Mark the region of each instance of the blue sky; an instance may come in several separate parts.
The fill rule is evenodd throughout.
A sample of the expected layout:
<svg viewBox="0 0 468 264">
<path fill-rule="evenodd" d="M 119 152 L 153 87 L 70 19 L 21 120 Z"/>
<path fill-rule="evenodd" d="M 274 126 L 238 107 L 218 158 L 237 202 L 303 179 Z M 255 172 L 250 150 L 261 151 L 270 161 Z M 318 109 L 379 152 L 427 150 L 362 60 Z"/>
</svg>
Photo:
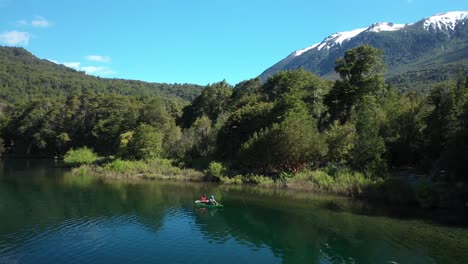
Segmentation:
<svg viewBox="0 0 468 264">
<path fill-rule="evenodd" d="M 208 84 L 225 79 L 232 84 L 255 77 L 293 51 L 319 42 L 332 33 L 364 27 L 376 22 L 411 23 L 440 12 L 468 10 L 468 0 L 357 0 L 353 1 L 337 0 L 318 1 L 302 0 L 238 0 L 234 1 L 216 0 L 127 0 L 72 0 L 53 1 L 45 0 L 0 0 L 0 45 L 24 47 L 40 58 L 52 60 L 103 77 L 133 79 L 155 82 Z"/>
</svg>

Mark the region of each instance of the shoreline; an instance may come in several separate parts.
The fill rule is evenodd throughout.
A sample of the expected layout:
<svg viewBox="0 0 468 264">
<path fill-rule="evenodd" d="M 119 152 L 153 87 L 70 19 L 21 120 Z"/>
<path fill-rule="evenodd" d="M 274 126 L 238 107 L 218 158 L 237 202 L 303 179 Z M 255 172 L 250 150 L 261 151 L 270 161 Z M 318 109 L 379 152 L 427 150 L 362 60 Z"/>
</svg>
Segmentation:
<svg viewBox="0 0 468 264">
<path fill-rule="evenodd" d="M 444 196 L 447 187 L 438 183 L 429 182 L 424 176 L 409 180 L 403 176 L 391 176 L 381 179 L 368 179 L 362 173 L 348 171 L 332 176 L 321 170 L 306 171 L 283 178 L 278 177 L 274 178 L 255 174 L 229 176 L 225 175 L 234 172 L 224 171 L 218 175 L 213 175 L 209 168 L 205 171 L 200 171 L 192 169 L 179 168 L 172 165 L 166 160 L 153 160 L 148 164 L 141 161 L 119 161 L 101 165 L 82 165 L 72 169 L 72 174 L 106 178 L 115 181 L 127 180 L 160 181 L 211 183 L 226 186 L 252 186 L 264 189 L 274 189 L 339 196 L 360 200 L 376 201 L 397 206 L 405 206 L 427 210 L 445 210 L 464 211 L 468 210 L 468 204 L 462 204 L 452 197 Z"/>
<path fill-rule="evenodd" d="M 372 206 L 378 215 L 395 217 L 403 219 L 429 219 L 439 224 L 447 225 L 457 227 L 468 227 L 468 222 L 463 221 L 468 214 L 468 207 L 462 208 L 449 208 L 441 207 L 431 208 L 423 207 L 415 201 L 411 202 L 395 202 L 389 201 L 388 197 L 374 193 L 370 196 L 368 193 L 360 195 L 351 195 L 343 193 L 326 191 L 317 188 L 313 189 L 288 187 L 287 185 L 280 183 L 272 185 L 267 185 L 248 183 L 237 183 L 237 184 L 209 181 L 201 177 L 196 179 L 174 176 L 152 177 L 146 177 L 143 175 L 121 175 L 90 172 L 81 175 L 79 168 L 72 169 L 73 175 L 79 175 L 99 178 L 110 183 L 116 183 L 120 182 L 140 184 L 147 182 L 162 182 L 166 184 L 195 184 L 210 185 L 214 188 L 219 188 L 222 190 L 243 190 L 248 189 L 260 195 L 268 193 L 284 192 L 285 197 L 294 197 L 300 199 L 304 199 L 304 197 L 316 196 L 333 197 L 340 199 L 348 200 L 354 203 L 358 203 L 365 207 Z M 327 208 L 339 211 L 343 209 L 339 207 Z M 207 174 L 200 174 L 205 176 Z"/>
</svg>

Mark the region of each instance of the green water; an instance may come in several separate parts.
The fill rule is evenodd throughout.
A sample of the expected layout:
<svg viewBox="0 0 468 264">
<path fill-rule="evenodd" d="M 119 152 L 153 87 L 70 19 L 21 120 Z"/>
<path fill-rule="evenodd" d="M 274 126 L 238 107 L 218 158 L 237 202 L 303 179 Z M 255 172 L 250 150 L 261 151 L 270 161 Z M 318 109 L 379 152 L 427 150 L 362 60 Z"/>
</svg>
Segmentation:
<svg viewBox="0 0 468 264">
<path fill-rule="evenodd" d="M 404 213 L 382 207 L 335 197 L 281 191 L 198 184 L 161 182 L 106 182 L 96 178 L 73 176 L 65 169 L 58 168 L 54 161 L 7 160 L 0 163 L 0 263 L 278 263 L 468 263 L 468 229 L 461 227 L 447 227 L 426 217 L 420 218 L 408 211 Z M 203 193 L 212 194 L 226 206 L 222 209 L 200 209 L 192 203 Z"/>
</svg>

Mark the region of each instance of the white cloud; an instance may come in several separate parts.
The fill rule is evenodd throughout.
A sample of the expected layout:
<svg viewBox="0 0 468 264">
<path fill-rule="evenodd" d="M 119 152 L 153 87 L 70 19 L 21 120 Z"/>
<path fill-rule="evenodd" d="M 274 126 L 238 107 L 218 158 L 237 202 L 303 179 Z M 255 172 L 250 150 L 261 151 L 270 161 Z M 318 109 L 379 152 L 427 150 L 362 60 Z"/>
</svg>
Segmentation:
<svg viewBox="0 0 468 264">
<path fill-rule="evenodd" d="M 37 16 L 32 20 L 30 21 L 22 19 L 23 20 L 17 20 L 15 24 L 16 24 L 16 26 L 24 27 L 33 26 L 31 27 L 41 28 L 45 28 L 50 26 L 51 24 L 47 19 L 41 16 Z"/>
<path fill-rule="evenodd" d="M 93 55 L 88 55 L 90 56 L 86 56 L 86 59 L 90 61 L 101 62 L 105 63 L 109 63 L 111 62 L 111 58 L 109 56 Z"/>
<path fill-rule="evenodd" d="M 115 71 L 114 71 L 107 67 L 103 66 L 84 66 L 80 68 L 85 71 L 87 74 L 98 75 L 106 75 L 115 74 Z"/>
<path fill-rule="evenodd" d="M 45 59 L 56 64 L 59 64 L 59 62 L 55 60 L 49 59 Z"/>
<path fill-rule="evenodd" d="M 50 25 L 49 21 L 47 21 L 44 17 L 38 16 L 36 16 L 34 20 L 31 21 L 31 25 L 34 27 L 48 27 Z"/>
<path fill-rule="evenodd" d="M 18 20 L 17 22 L 16 20 L 16 25 L 19 26 L 27 26 L 28 25 L 28 21 L 24 20 Z"/>
<path fill-rule="evenodd" d="M 96 75 L 111 75 L 117 73 L 108 67 L 100 66 L 81 66 L 81 62 L 64 62 L 63 65 L 76 70 L 86 72 L 87 74 Z"/>
<path fill-rule="evenodd" d="M 66 62 L 62 64 L 67 67 L 77 69 L 75 70 L 80 70 L 80 67 L 81 63 L 79 62 Z"/>
<path fill-rule="evenodd" d="M 27 46 L 31 37 L 31 36 L 28 32 L 12 31 L 8 31 L 6 32 L 0 33 L 0 43 L 13 46 Z"/>
</svg>

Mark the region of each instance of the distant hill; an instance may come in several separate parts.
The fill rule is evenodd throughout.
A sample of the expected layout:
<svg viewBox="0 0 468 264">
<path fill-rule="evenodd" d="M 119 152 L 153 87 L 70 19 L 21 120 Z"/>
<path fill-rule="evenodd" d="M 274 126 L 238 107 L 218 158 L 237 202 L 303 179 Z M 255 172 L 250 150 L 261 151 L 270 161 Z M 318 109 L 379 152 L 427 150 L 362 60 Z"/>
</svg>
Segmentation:
<svg viewBox="0 0 468 264">
<path fill-rule="evenodd" d="M 346 50 L 365 44 L 370 45 L 383 51 L 384 59 L 388 69 L 386 77 L 389 82 L 395 84 L 402 90 L 411 89 L 425 89 L 428 83 L 442 81 L 452 77 L 460 71 L 468 74 L 468 11 L 456 11 L 435 15 L 411 24 L 396 24 L 388 22 L 376 23 L 368 27 L 332 34 L 321 42 L 292 53 L 287 57 L 266 70 L 259 77 L 265 81 L 268 77 L 279 71 L 303 68 L 327 79 L 336 79 L 337 75 L 334 71 L 334 66 L 336 59 L 342 57 Z"/>
<path fill-rule="evenodd" d="M 13 101 L 19 99 L 30 98 L 39 95 L 54 95 L 58 96 L 67 94 L 88 92 L 93 93 L 110 93 L 126 95 L 155 95 L 167 98 L 191 101 L 202 92 L 203 86 L 191 84 L 177 84 L 151 83 L 140 81 L 117 79 L 109 79 L 92 76 L 87 74 L 50 61 L 38 58 L 23 48 L 5 47 L 0 47 L 0 100 L 7 101 Z"/>
</svg>

